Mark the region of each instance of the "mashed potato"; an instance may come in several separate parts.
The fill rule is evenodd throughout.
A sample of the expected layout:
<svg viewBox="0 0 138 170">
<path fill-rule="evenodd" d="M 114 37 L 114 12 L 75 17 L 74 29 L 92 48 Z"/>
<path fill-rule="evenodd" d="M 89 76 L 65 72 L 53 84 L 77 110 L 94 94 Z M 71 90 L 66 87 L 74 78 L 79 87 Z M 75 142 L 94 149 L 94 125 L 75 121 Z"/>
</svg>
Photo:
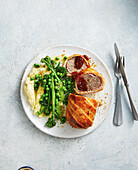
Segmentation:
<svg viewBox="0 0 138 170">
<path fill-rule="evenodd" d="M 26 79 L 25 84 L 25 91 L 29 102 L 31 106 L 31 108 L 34 112 L 35 116 L 37 113 L 37 111 L 40 111 L 41 106 L 39 102 L 39 101 L 41 97 L 41 95 L 45 94 L 44 93 L 44 88 L 40 85 L 37 91 L 34 90 L 34 80 L 30 80 L 31 77 L 35 77 L 36 73 L 38 76 L 39 74 L 43 77 L 45 74 L 49 74 L 50 71 L 47 71 L 45 66 L 41 65 L 39 66 L 41 67 L 37 68 L 34 67 L 31 71 Z M 45 114 L 41 114 L 40 117 L 43 117 L 44 115 Z"/>
</svg>

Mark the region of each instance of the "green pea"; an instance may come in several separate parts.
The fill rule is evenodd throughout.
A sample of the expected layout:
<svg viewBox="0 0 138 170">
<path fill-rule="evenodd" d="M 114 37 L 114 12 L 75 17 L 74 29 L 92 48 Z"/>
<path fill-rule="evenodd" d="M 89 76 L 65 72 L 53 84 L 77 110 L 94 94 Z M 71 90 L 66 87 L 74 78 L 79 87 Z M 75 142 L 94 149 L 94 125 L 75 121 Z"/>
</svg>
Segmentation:
<svg viewBox="0 0 138 170">
<path fill-rule="evenodd" d="M 37 87 L 37 84 L 34 84 L 34 87 Z"/>
<path fill-rule="evenodd" d="M 51 80 L 53 79 L 48 79 L 49 82 L 53 81 Z"/>
<path fill-rule="evenodd" d="M 69 80 L 72 81 L 72 77 L 69 77 Z"/>
<path fill-rule="evenodd" d="M 46 79 L 43 79 L 43 82 L 46 83 Z"/>
<path fill-rule="evenodd" d="M 66 117 L 62 117 L 60 120 L 61 124 L 64 124 L 66 121 Z"/>
<path fill-rule="evenodd" d="M 63 89 L 66 93 L 67 89 L 64 87 L 63 88 Z"/>
<path fill-rule="evenodd" d="M 51 75 L 52 76 L 56 75 L 52 72 Z"/>
<path fill-rule="evenodd" d="M 72 86 L 69 85 L 66 87 L 70 88 Z"/>
<path fill-rule="evenodd" d="M 48 82 L 48 85 L 51 85 L 51 82 Z"/>
<path fill-rule="evenodd" d="M 68 84 L 71 84 L 71 81 L 68 81 Z"/>
<path fill-rule="evenodd" d="M 62 76 L 64 74 L 61 73 L 58 75 Z"/>
<path fill-rule="evenodd" d="M 61 58 L 57 57 L 54 59 L 58 60 Z"/>
<path fill-rule="evenodd" d="M 67 88 L 63 87 L 63 91 L 64 90 Z"/>
<path fill-rule="evenodd" d="M 47 79 L 49 75 L 47 73 L 46 75 L 45 73 L 44 78 Z"/>
<path fill-rule="evenodd" d="M 45 100 L 48 100 L 48 97 L 45 97 Z"/>
<path fill-rule="evenodd" d="M 31 81 L 35 79 L 33 78 L 32 76 L 30 79 Z"/>
<path fill-rule="evenodd" d="M 44 87 L 45 89 L 45 84 L 43 83 L 42 82 L 41 87 Z"/>
<path fill-rule="evenodd" d="M 37 81 L 39 80 L 34 80 L 35 83 L 39 82 Z"/>
<path fill-rule="evenodd" d="M 49 88 L 47 86 L 46 90 L 49 91 Z"/>
<path fill-rule="evenodd" d="M 38 88 L 37 87 L 34 88 L 37 92 Z"/>
<path fill-rule="evenodd" d="M 59 101 L 61 101 L 61 98 L 59 98 Z"/>
<path fill-rule="evenodd" d="M 41 113 L 40 111 L 37 111 L 37 112 L 38 117 Z"/>
<path fill-rule="evenodd" d="M 65 83 L 65 80 L 63 80 L 63 83 Z"/>
<path fill-rule="evenodd" d="M 66 56 L 64 56 L 65 61 L 68 57 Z"/>
<path fill-rule="evenodd" d="M 56 96 L 59 97 L 60 97 L 59 93 L 56 93 Z"/>
<path fill-rule="evenodd" d="M 45 97 L 42 95 L 41 98 L 42 99 Z"/>
<path fill-rule="evenodd" d="M 44 101 L 43 100 L 41 97 L 40 101 Z"/>
<path fill-rule="evenodd" d="M 38 78 L 38 75 L 36 73 L 35 78 Z"/>
<path fill-rule="evenodd" d="M 36 63 L 35 62 L 34 67 L 39 68 L 40 66 L 40 65 Z"/>
<path fill-rule="evenodd" d="M 52 106 L 48 107 L 51 109 L 49 110 L 52 110 Z"/>
<path fill-rule="evenodd" d="M 44 98 L 46 95 L 47 94 L 43 94 L 42 97 Z"/>
<path fill-rule="evenodd" d="M 48 96 L 47 92 L 46 94 L 45 92 L 45 96 Z"/>
<path fill-rule="evenodd" d="M 57 75 L 60 75 L 59 71 L 58 73 L 57 71 Z"/>
<path fill-rule="evenodd" d="M 55 86 L 55 89 L 58 90 L 59 89 L 58 86 Z"/>
</svg>

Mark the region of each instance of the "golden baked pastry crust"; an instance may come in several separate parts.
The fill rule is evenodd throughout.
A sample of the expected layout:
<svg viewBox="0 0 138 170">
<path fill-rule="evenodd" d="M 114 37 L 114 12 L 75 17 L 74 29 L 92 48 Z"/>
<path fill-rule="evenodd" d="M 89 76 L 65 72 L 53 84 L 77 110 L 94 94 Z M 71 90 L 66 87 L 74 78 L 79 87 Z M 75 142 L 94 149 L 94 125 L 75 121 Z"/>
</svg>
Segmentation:
<svg viewBox="0 0 138 170">
<path fill-rule="evenodd" d="M 70 125 L 76 128 L 83 128 L 85 129 L 92 126 L 93 124 L 96 112 L 97 104 L 98 106 L 98 101 L 94 99 L 88 98 L 83 96 L 79 96 L 74 94 L 70 94 L 68 98 L 68 103 L 66 111 L 66 117 Z"/>
</svg>

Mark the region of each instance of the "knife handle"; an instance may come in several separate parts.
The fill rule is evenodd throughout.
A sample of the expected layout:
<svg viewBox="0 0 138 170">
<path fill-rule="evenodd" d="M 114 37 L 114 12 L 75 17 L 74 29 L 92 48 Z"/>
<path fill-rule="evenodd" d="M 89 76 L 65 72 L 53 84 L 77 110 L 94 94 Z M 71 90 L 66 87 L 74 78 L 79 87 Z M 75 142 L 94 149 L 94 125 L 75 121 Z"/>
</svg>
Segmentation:
<svg viewBox="0 0 138 170">
<path fill-rule="evenodd" d="M 133 116 L 136 121 L 138 121 L 138 114 L 133 103 L 130 93 L 129 89 L 129 85 L 127 83 L 126 87 L 129 99 L 132 111 Z"/>
<path fill-rule="evenodd" d="M 117 78 L 117 93 L 116 100 L 115 111 L 113 121 L 114 125 L 120 126 L 123 122 L 122 109 L 121 98 L 120 87 L 120 83 L 121 79 L 119 78 Z"/>
</svg>

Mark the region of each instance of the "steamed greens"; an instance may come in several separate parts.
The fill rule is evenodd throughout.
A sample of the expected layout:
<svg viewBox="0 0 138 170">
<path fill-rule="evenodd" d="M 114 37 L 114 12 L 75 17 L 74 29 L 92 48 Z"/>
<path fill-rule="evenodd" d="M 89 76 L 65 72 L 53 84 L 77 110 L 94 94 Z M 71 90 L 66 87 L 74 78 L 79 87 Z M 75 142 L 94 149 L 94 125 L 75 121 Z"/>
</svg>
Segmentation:
<svg viewBox="0 0 138 170">
<path fill-rule="evenodd" d="M 51 127 L 55 126 L 56 124 L 56 120 L 60 120 L 60 123 L 65 123 L 66 119 L 67 118 L 63 116 L 63 112 L 60 104 L 62 103 L 66 105 L 67 105 L 68 101 L 68 97 L 70 93 L 74 92 L 75 83 L 72 77 L 68 77 L 66 68 L 60 66 L 60 61 L 58 64 L 48 56 L 45 56 L 47 57 L 41 59 L 41 62 L 45 64 L 47 66 L 47 70 L 52 72 L 49 73 L 51 74 L 46 74 L 42 77 L 39 75 L 35 75 L 34 79 L 33 77 L 30 79 L 34 80 L 34 89 L 37 91 L 40 84 L 44 89 L 44 94 L 41 96 L 40 101 L 41 107 L 40 111 L 37 112 L 38 116 L 42 114 L 43 113 L 47 116 L 49 116 L 47 123 L 46 121 L 46 126 Z M 34 66 L 35 67 L 39 67 L 39 65 L 35 63 Z"/>
</svg>

